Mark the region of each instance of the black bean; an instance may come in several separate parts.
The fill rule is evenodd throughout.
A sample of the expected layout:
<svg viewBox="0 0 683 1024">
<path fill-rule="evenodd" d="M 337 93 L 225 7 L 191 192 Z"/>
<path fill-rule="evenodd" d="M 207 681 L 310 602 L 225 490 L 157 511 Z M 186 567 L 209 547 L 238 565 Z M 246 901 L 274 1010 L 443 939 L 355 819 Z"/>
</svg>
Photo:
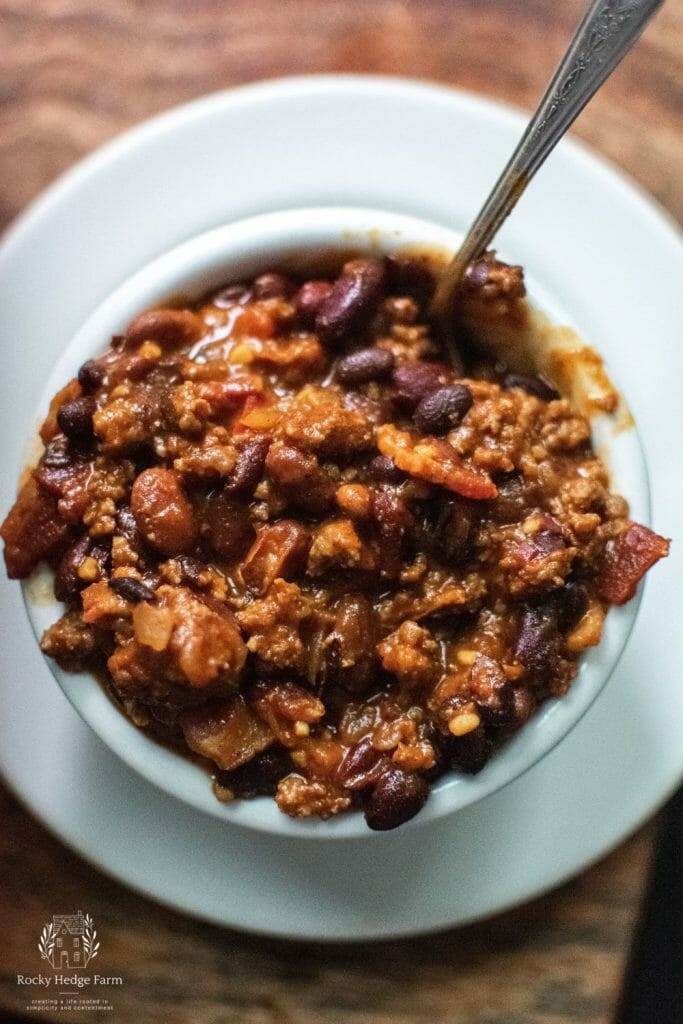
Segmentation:
<svg viewBox="0 0 683 1024">
<path fill-rule="evenodd" d="M 423 777 L 394 766 L 387 770 L 380 778 L 370 794 L 365 807 L 366 822 L 371 829 L 381 831 L 393 829 L 414 817 L 423 807 L 428 797 L 429 787 Z"/>
<path fill-rule="evenodd" d="M 265 437 L 257 437 L 245 443 L 238 453 L 235 466 L 224 487 L 225 493 L 251 496 L 261 477 L 270 445 L 270 439 Z"/>
<path fill-rule="evenodd" d="M 122 576 L 120 577 L 115 577 L 109 580 L 109 587 L 119 596 L 129 601 L 136 603 L 146 601 L 150 601 L 154 599 L 154 593 L 147 585 L 132 577 Z"/>
<path fill-rule="evenodd" d="M 554 608 L 549 604 L 545 606 L 529 607 L 522 614 L 515 650 L 516 656 L 532 677 L 539 681 L 547 679 L 555 667 L 559 654 L 560 638 L 557 614 Z"/>
<path fill-rule="evenodd" d="M 93 416 L 96 408 L 94 400 L 88 396 L 84 396 L 65 402 L 59 409 L 57 415 L 57 421 L 60 428 L 69 440 L 76 445 L 81 446 L 88 445 L 94 437 Z"/>
<path fill-rule="evenodd" d="M 555 595 L 555 601 L 557 609 L 560 629 L 564 632 L 571 630 L 584 615 L 588 607 L 589 599 L 587 590 L 584 585 L 570 579 Z"/>
<path fill-rule="evenodd" d="M 422 433 L 432 435 L 442 435 L 455 427 L 462 419 L 472 406 L 473 400 L 472 391 L 464 384 L 454 384 L 439 389 L 424 397 L 419 403 L 413 415 L 413 419 L 417 427 Z"/>
<path fill-rule="evenodd" d="M 331 344 L 338 343 L 354 330 L 363 325 L 374 313 L 382 297 L 385 275 L 384 261 L 378 259 L 362 258 L 350 262 L 345 265 L 339 278 L 335 281 L 329 294 L 323 301 L 316 316 L 315 324 L 317 332 L 324 341 Z"/>
<path fill-rule="evenodd" d="M 479 510 L 473 502 L 455 499 L 440 505 L 432 501 L 421 504 L 422 515 L 419 525 L 420 541 L 433 555 L 444 560 L 450 565 L 458 565 L 464 562 L 471 550 L 475 527 L 479 517 Z"/>
<path fill-rule="evenodd" d="M 394 366 L 395 359 L 392 352 L 375 346 L 356 351 L 342 358 L 337 365 L 335 371 L 335 379 L 345 386 L 355 386 L 387 376 Z"/>
<path fill-rule="evenodd" d="M 266 750 L 232 772 L 217 772 L 216 777 L 218 783 L 230 789 L 237 799 L 249 799 L 259 796 L 273 796 L 276 792 L 279 781 L 292 771 L 293 766 L 288 754 L 282 747 L 276 745 Z"/>
<path fill-rule="evenodd" d="M 503 387 L 507 389 L 518 388 L 545 401 L 551 401 L 560 397 L 559 393 L 550 383 L 540 376 L 510 373 L 505 375 L 503 382 Z"/>
<path fill-rule="evenodd" d="M 82 562 L 88 554 L 92 541 L 87 534 L 72 545 L 61 558 L 56 568 L 54 580 L 54 592 L 57 600 L 70 604 L 76 604 L 81 590 L 88 584 L 78 576 L 78 570 Z"/>
<path fill-rule="evenodd" d="M 253 283 L 253 294 L 255 299 L 259 300 L 273 298 L 288 298 L 294 293 L 296 286 L 292 280 L 281 273 L 274 272 L 270 272 L 257 277 Z"/>
<path fill-rule="evenodd" d="M 96 360 L 92 359 L 85 362 L 80 368 L 78 374 L 78 380 L 84 392 L 89 393 L 95 391 L 100 387 L 104 380 L 105 372 L 104 368 Z"/>
<path fill-rule="evenodd" d="M 307 326 L 311 326 L 314 322 L 320 308 L 332 291 L 332 283 L 326 280 L 310 280 L 303 284 L 292 300 L 300 320 Z"/>
<path fill-rule="evenodd" d="M 442 363 L 420 362 L 406 362 L 398 363 L 392 373 L 392 384 L 396 391 L 396 399 L 402 405 L 409 408 L 414 408 L 425 397 L 448 383 L 451 378 L 449 368 Z"/>
<path fill-rule="evenodd" d="M 177 562 L 181 575 L 181 584 L 186 586 L 201 587 L 201 578 L 203 574 L 207 569 L 207 565 L 191 555 L 180 555 L 174 560 Z"/>
<path fill-rule="evenodd" d="M 388 286 L 391 291 L 398 294 L 410 295 L 422 304 L 427 304 L 435 289 L 435 278 L 426 262 L 415 257 L 411 257 L 399 254 L 391 254 L 386 257 L 386 262 L 388 277 Z"/>
<path fill-rule="evenodd" d="M 392 459 L 386 456 L 378 455 L 373 458 L 368 466 L 368 472 L 372 479 L 379 482 L 394 483 L 400 483 L 405 479 L 405 475 L 395 464 Z"/>
<path fill-rule="evenodd" d="M 484 726 L 480 725 L 477 729 L 461 737 L 449 736 L 442 740 L 444 753 L 453 769 L 471 774 L 476 774 L 484 767 L 491 755 L 493 748 L 492 740 L 487 736 Z"/>
</svg>

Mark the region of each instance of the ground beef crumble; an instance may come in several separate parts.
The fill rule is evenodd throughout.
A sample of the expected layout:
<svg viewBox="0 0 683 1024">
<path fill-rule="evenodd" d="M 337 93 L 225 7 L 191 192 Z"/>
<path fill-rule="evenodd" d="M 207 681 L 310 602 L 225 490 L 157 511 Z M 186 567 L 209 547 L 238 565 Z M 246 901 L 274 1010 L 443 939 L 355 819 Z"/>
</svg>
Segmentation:
<svg viewBox="0 0 683 1024">
<path fill-rule="evenodd" d="M 610 492 L 606 470 L 591 448 L 589 423 L 546 380 L 509 373 L 472 344 L 472 324 L 519 318 L 525 294 L 523 272 L 489 254 L 469 268 L 459 298 L 464 375 L 449 369 L 428 312 L 435 281 L 426 261 L 410 256 L 362 257 L 344 264 L 336 277 L 307 280 L 275 272 L 222 288 L 193 306 L 146 311 L 55 396 L 40 434 L 45 449 L 0 529 L 9 576 L 24 579 L 45 559 L 55 569 L 55 592 L 67 610 L 42 638 L 41 650 L 67 669 L 97 669 L 132 721 L 211 766 L 219 800 L 270 795 L 287 815 L 328 817 L 352 807 L 363 808 L 370 828 L 392 829 L 420 811 L 433 780 L 446 771 L 478 772 L 504 739 L 526 722 L 545 699 L 568 691 L 582 651 L 599 643 L 608 606 L 629 601 L 644 573 L 668 552 L 668 541 L 629 519 L 625 501 Z"/>
</svg>

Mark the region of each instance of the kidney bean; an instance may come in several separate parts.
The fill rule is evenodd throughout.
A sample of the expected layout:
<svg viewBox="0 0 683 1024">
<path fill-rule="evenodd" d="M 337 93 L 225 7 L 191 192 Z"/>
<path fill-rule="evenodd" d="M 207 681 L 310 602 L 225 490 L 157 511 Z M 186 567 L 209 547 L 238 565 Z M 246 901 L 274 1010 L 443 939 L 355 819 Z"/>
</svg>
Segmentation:
<svg viewBox="0 0 683 1024">
<path fill-rule="evenodd" d="M 507 373 L 503 379 L 503 387 L 507 389 L 518 388 L 545 401 L 549 401 L 560 398 L 559 392 L 547 381 L 543 377 L 534 375 L 526 375 L 511 373 Z"/>
<path fill-rule="evenodd" d="M 390 351 L 376 347 L 371 347 L 356 351 L 342 358 L 338 363 L 335 369 L 335 379 L 345 386 L 355 386 L 387 376 L 393 367 L 395 359 Z"/>
<path fill-rule="evenodd" d="M 246 304 L 252 298 L 252 292 L 245 284 L 234 284 L 226 287 L 217 292 L 211 299 L 212 304 L 220 308 L 226 308 L 238 304 Z"/>
<path fill-rule="evenodd" d="M 109 580 L 109 587 L 118 595 L 126 600 L 136 603 L 152 601 L 154 598 L 154 591 L 140 581 L 132 577 L 121 576 L 123 577 L 114 577 Z"/>
<path fill-rule="evenodd" d="M 455 427 L 470 409 L 473 403 L 472 391 L 464 384 L 455 384 L 447 387 L 440 388 L 421 399 L 413 415 L 413 420 L 418 429 L 424 434 L 433 435 L 442 435 Z"/>
<path fill-rule="evenodd" d="M 360 326 L 373 315 L 381 298 L 385 279 L 385 270 L 383 261 L 370 258 L 361 258 L 345 264 L 339 278 L 335 281 L 329 294 L 322 302 L 317 313 L 315 323 L 317 332 L 324 341 L 331 344 L 339 343 L 352 331 Z"/>
<path fill-rule="evenodd" d="M 78 568 L 89 552 L 91 545 L 91 538 L 86 534 L 69 547 L 58 563 L 55 573 L 54 584 L 54 593 L 57 600 L 70 604 L 77 604 L 81 589 L 87 585 L 87 581 L 82 580 L 78 575 Z"/>
<path fill-rule="evenodd" d="M 183 492 L 178 474 L 172 470 L 160 468 L 149 468 L 139 474 L 134 482 L 131 493 L 131 508 L 143 537 L 154 547 L 169 557 L 189 551 L 197 543 L 198 529 L 192 506 Z"/>
<path fill-rule="evenodd" d="M 83 396 L 64 403 L 57 412 L 57 422 L 64 435 L 75 445 L 83 447 L 91 443 L 94 437 L 93 418 L 96 408 L 94 400 L 91 396 Z"/>
<path fill-rule="evenodd" d="M 260 300 L 272 298 L 289 298 L 296 291 L 296 286 L 292 279 L 280 273 L 274 272 L 270 272 L 262 275 L 255 279 L 253 283 L 253 294 L 255 299 Z"/>
<path fill-rule="evenodd" d="M 210 496 L 205 512 L 205 521 L 207 525 L 206 538 L 213 552 L 224 561 L 233 562 L 243 557 L 255 539 L 256 533 L 246 507 L 233 500 L 231 492 L 224 490 Z"/>
<path fill-rule="evenodd" d="M 386 456 L 378 455 L 373 458 L 368 466 L 368 472 L 371 478 L 379 482 L 392 483 L 400 483 L 405 480 L 406 476 L 402 471 L 398 469 L 392 459 Z"/>
<path fill-rule="evenodd" d="M 226 787 L 239 799 L 249 799 L 259 796 L 271 796 L 275 795 L 279 781 L 293 770 L 293 765 L 287 752 L 280 745 L 274 745 L 256 756 L 242 766 L 229 772 L 220 771 L 216 773 L 216 779 L 219 784 Z"/>
<path fill-rule="evenodd" d="M 379 538 L 380 571 L 383 576 L 393 578 L 399 574 L 402 566 L 402 550 L 406 535 L 414 526 L 414 519 L 404 499 L 393 490 L 379 490 L 372 493 L 372 514 L 378 526 Z"/>
<path fill-rule="evenodd" d="M 387 757 L 373 747 L 371 737 L 367 736 L 348 749 L 337 770 L 337 778 L 340 785 L 345 788 L 356 791 L 368 788 L 376 784 L 383 773 L 391 767 L 391 763 Z"/>
<path fill-rule="evenodd" d="M 327 652 L 326 677 L 332 681 L 355 693 L 361 693 L 373 678 L 375 660 L 376 628 L 376 617 L 370 601 L 362 594 L 347 594 L 340 598 L 335 609 L 333 628 L 327 638 Z"/>
<path fill-rule="evenodd" d="M 412 296 L 423 305 L 429 301 L 435 289 L 435 279 L 426 262 L 414 257 L 398 254 L 391 254 L 386 257 L 386 263 L 388 278 L 388 288 L 393 292 Z"/>
<path fill-rule="evenodd" d="M 553 671 L 559 655 L 560 637 L 556 610 L 550 605 L 526 608 L 522 615 L 515 650 L 516 656 L 532 677 L 539 681 L 547 679 Z"/>
<path fill-rule="evenodd" d="M 202 324 L 200 318 L 189 310 L 168 308 L 152 310 L 141 314 L 130 323 L 125 334 L 125 343 L 127 347 L 136 347 L 146 340 L 154 341 L 163 347 L 170 347 L 195 342 L 202 334 Z"/>
<path fill-rule="evenodd" d="M 307 326 L 312 326 L 323 303 L 328 297 L 332 291 L 332 283 L 326 280 L 310 280 L 303 284 L 292 300 L 300 320 Z"/>
<path fill-rule="evenodd" d="M 238 453 L 235 466 L 223 489 L 229 494 L 238 494 L 242 496 L 251 496 L 261 477 L 270 444 L 270 439 L 265 437 L 256 437 L 245 443 Z"/>
<path fill-rule="evenodd" d="M 395 828 L 412 818 L 421 810 L 427 800 L 429 789 L 427 782 L 419 775 L 407 772 L 398 767 L 393 766 L 381 776 L 370 794 L 365 806 L 365 819 L 371 829 L 381 831 Z"/>
<path fill-rule="evenodd" d="M 395 367 L 392 374 L 392 384 L 395 389 L 397 402 L 408 408 L 414 408 L 424 398 L 449 382 L 451 375 L 448 367 L 441 363 L 425 362 L 402 362 Z"/>
<path fill-rule="evenodd" d="M 103 382 L 105 377 L 105 370 L 96 360 L 92 359 L 85 362 L 80 368 L 78 374 L 78 380 L 84 393 L 88 393 L 97 390 Z"/>
</svg>

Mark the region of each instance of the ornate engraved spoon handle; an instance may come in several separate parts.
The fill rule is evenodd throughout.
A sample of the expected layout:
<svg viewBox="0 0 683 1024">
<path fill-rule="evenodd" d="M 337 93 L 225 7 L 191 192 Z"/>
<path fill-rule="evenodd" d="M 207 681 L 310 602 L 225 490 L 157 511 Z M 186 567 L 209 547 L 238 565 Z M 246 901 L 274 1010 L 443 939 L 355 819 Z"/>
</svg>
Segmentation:
<svg viewBox="0 0 683 1024">
<path fill-rule="evenodd" d="M 508 163 L 470 229 L 459 251 L 445 271 L 438 285 L 433 302 L 433 313 L 444 317 L 450 309 L 458 285 L 468 265 L 484 253 L 498 229 L 514 207 L 532 177 L 589 100 L 608 77 L 638 38 L 649 19 L 662 4 L 664 0 L 594 0 L 583 19 L 538 108 Z"/>
</svg>

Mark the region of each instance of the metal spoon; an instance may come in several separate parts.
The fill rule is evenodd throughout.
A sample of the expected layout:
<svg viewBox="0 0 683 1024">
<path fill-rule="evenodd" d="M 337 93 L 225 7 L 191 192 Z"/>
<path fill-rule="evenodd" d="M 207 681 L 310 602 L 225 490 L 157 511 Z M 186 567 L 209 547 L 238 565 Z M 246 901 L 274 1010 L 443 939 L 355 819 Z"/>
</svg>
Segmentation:
<svg viewBox="0 0 683 1024">
<path fill-rule="evenodd" d="M 469 264 L 483 255 L 497 231 L 514 207 L 531 179 L 586 104 L 627 53 L 663 0 L 594 0 L 580 24 L 568 49 L 517 147 L 467 234 L 458 252 L 444 272 L 437 286 L 432 305 L 432 313 L 443 325 L 445 339 L 455 366 L 461 365 L 455 349 L 448 323 L 457 289 Z"/>
</svg>

